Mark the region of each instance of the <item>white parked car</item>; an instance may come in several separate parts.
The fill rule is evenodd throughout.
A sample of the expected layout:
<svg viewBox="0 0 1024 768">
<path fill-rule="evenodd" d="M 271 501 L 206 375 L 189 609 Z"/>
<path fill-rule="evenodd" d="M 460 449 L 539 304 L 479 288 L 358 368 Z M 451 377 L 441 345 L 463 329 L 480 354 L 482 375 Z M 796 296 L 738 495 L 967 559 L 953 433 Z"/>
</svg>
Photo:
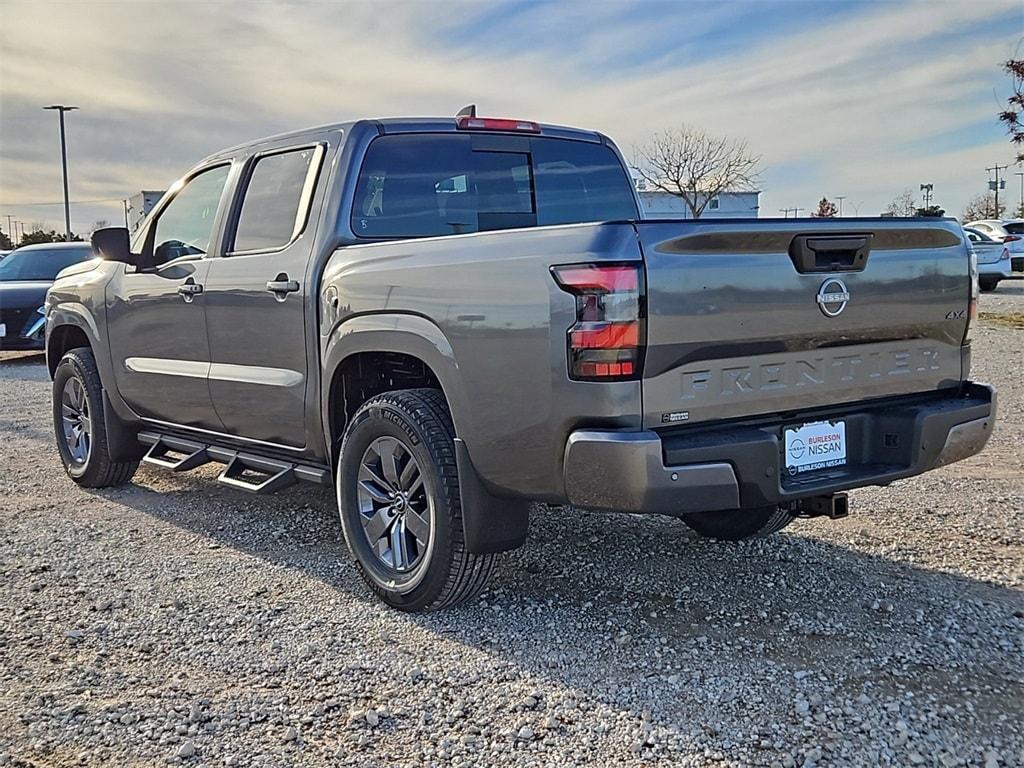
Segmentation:
<svg viewBox="0 0 1024 768">
<path fill-rule="evenodd" d="M 984 291 L 994 291 L 1001 280 L 1014 277 L 1014 262 L 1008 244 L 985 233 L 972 226 L 964 226 L 964 232 L 970 247 L 976 254 L 980 289 Z M 1017 257 L 1017 274 L 1024 277 L 1024 257 Z"/>
<path fill-rule="evenodd" d="M 963 226 L 977 231 L 1007 245 L 1010 252 L 1011 258 L 1024 257 L 1024 219 L 1011 219 L 1005 220 L 989 219 L 966 222 Z"/>
</svg>

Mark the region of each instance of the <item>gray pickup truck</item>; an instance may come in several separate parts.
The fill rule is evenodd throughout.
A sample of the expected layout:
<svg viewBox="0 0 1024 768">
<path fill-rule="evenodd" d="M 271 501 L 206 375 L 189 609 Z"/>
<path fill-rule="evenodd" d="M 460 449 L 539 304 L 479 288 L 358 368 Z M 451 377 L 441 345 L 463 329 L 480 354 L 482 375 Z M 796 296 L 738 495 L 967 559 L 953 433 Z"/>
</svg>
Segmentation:
<svg viewBox="0 0 1024 768">
<path fill-rule="evenodd" d="M 99 230 L 92 239 L 98 258 L 63 271 L 47 295 L 46 328 L 57 446 L 69 477 L 84 487 L 127 483 L 141 461 L 179 472 L 218 461 L 220 483 L 262 494 L 305 480 L 334 488 L 346 542 L 366 582 L 389 605 L 411 612 L 464 602 L 484 588 L 498 553 L 524 544 L 531 503 L 678 516 L 701 535 L 733 540 L 775 532 L 799 516 L 846 515 L 848 488 L 889 484 L 980 451 L 993 429 L 996 396 L 990 387 L 969 381 L 969 328 L 978 289 L 960 226 L 950 219 L 837 219 L 644 221 L 623 159 L 606 136 L 583 130 L 471 115 L 458 118 L 363 120 L 278 136 L 222 151 L 199 163 L 167 192 L 132 240 L 125 229 Z"/>
</svg>

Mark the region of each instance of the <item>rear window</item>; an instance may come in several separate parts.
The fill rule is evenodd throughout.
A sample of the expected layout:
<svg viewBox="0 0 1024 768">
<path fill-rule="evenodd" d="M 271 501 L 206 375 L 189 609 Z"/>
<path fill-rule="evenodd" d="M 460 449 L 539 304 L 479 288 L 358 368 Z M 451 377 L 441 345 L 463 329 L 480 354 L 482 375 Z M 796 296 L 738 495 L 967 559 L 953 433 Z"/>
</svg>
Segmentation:
<svg viewBox="0 0 1024 768">
<path fill-rule="evenodd" d="M 425 135 L 381 136 L 370 145 L 359 176 L 351 222 L 357 236 L 372 238 L 420 237 L 534 226 L 638 218 L 629 178 L 614 152 L 605 145 L 570 140 L 537 138 L 511 144 L 506 152 L 499 141 L 487 144 L 488 149 L 473 148 L 472 135 Z"/>
<path fill-rule="evenodd" d="M 1004 223 L 1003 227 L 1008 234 L 1017 235 L 1024 235 L 1024 222 L 1011 222 L 1009 223 Z"/>
</svg>

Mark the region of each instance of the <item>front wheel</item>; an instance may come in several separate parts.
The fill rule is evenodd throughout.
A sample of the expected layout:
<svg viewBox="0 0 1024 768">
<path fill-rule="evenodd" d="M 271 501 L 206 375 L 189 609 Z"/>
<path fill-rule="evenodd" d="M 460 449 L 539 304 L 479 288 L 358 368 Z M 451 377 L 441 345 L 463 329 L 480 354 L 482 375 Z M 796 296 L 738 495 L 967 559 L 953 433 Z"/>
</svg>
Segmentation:
<svg viewBox="0 0 1024 768">
<path fill-rule="evenodd" d="M 339 511 L 346 542 L 365 581 L 383 601 L 394 608 L 411 612 L 432 611 L 465 602 L 481 592 L 493 569 L 495 555 L 466 552 L 454 443 L 454 427 L 442 392 L 430 389 L 413 389 L 385 393 L 370 399 L 356 412 L 345 432 L 338 465 L 337 488 Z"/>
<path fill-rule="evenodd" d="M 98 488 L 121 485 L 129 481 L 138 467 L 138 461 L 118 462 L 111 460 L 108 449 L 101 382 L 93 353 L 89 348 L 76 348 L 67 352 L 60 361 L 55 371 L 53 383 L 53 417 L 56 440 L 63 467 L 70 478 L 81 487 Z"/>
<path fill-rule="evenodd" d="M 784 528 L 796 518 L 786 509 L 774 506 L 768 506 L 751 509 L 744 509 L 716 512 L 693 513 L 683 516 L 684 523 L 700 535 L 704 537 L 730 541 L 737 541 L 750 538 L 767 536 Z"/>
</svg>

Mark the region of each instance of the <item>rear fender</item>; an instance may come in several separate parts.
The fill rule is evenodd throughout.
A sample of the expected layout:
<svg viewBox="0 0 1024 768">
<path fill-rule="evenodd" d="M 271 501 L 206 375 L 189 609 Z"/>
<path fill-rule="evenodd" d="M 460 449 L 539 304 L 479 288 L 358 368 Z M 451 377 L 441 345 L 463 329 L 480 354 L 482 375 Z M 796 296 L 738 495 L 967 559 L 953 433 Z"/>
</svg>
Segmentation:
<svg viewBox="0 0 1024 768">
<path fill-rule="evenodd" d="M 427 365 L 438 379 L 447 400 L 457 435 L 470 405 L 468 401 L 451 344 L 439 328 L 422 316 L 404 313 L 380 313 L 356 316 L 339 324 L 330 337 L 323 356 L 324 368 L 321 409 L 324 433 L 327 437 L 327 455 L 334 456 L 331 443 L 330 395 L 335 374 L 345 359 L 362 352 L 392 352 L 414 356 Z M 466 548 L 473 553 L 497 552 L 517 548 L 526 540 L 529 501 L 495 496 L 486 488 L 473 467 L 469 446 L 456 438 L 456 455 L 459 471 Z"/>
</svg>

